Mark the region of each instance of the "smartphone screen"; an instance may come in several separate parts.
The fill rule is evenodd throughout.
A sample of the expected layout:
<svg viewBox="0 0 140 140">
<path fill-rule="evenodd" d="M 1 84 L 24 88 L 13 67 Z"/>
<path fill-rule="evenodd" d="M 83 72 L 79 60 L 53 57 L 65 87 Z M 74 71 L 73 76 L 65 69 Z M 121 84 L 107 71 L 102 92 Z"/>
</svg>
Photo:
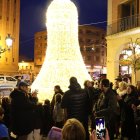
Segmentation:
<svg viewBox="0 0 140 140">
<path fill-rule="evenodd" d="M 105 125 L 105 121 L 104 117 L 98 117 L 95 119 L 96 123 L 96 129 L 97 139 L 101 139 L 103 136 L 105 139 L 105 134 L 106 130 Z"/>
</svg>

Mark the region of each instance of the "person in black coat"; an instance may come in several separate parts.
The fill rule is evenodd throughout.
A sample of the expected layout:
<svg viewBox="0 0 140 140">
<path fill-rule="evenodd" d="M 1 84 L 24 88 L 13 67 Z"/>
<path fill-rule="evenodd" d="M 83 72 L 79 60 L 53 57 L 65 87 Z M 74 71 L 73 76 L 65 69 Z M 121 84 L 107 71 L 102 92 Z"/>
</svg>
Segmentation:
<svg viewBox="0 0 140 140">
<path fill-rule="evenodd" d="M 102 93 L 101 93 L 97 102 L 94 107 L 93 111 L 94 117 L 104 117 L 105 119 L 105 123 L 107 128 L 109 132 L 110 140 L 114 140 L 115 126 L 115 122 L 116 116 L 118 113 L 117 105 L 117 101 L 116 94 L 112 91 L 114 90 L 110 89 L 110 83 L 108 79 L 105 79 L 101 80 L 100 84 L 100 88 L 102 91 Z"/>
<path fill-rule="evenodd" d="M 16 89 L 10 94 L 11 100 L 11 129 L 14 134 L 18 136 L 18 140 L 25 139 L 23 140 L 27 140 L 28 139 L 28 135 L 33 131 L 34 127 L 34 110 L 36 107 L 36 105 L 31 102 L 28 96 L 28 84 L 24 82 L 20 82 L 18 86 L 18 89 Z"/>
<path fill-rule="evenodd" d="M 134 114 L 133 105 L 135 105 L 137 102 L 137 94 L 134 86 L 133 85 L 129 85 L 127 88 L 127 93 L 124 98 L 125 99 L 123 99 L 119 97 L 118 98 L 121 109 L 121 133 L 122 139 L 126 138 L 130 139 L 135 140 L 136 134 L 136 126 L 134 118 Z"/>
<path fill-rule="evenodd" d="M 4 97 L 2 100 L 2 107 L 4 110 L 4 118 L 3 119 L 4 123 L 7 127 L 8 129 L 10 126 L 10 99 L 8 97 Z"/>
<path fill-rule="evenodd" d="M 89 108 L 90 106 L 89 97 L 85 90 L 83 89 L 82 89 L 77 80 L 75 77 L 71 77 L 70 79 L 70 83 L 69 90 L 65 92 L 63 97 L 62 100 L 61 106 L 65 109 L 66 117 L 66 119 L 75 118 L 79 120 L 83 125 L 85 129 L 86 133 L 86 138 L 87 140 L 89 139 L 88 124 Z"/>
<path fill-rule="evenodd" d="M 41 135 L 42 133 L 43 137 L 47 137 L 48 134 L 50 130 L 53 125 L 52 120 L 51 105 L 49 100 L 47 98 L 44 102 L 43 109 L 43 126 L 41 130 Z"/>
</svg>

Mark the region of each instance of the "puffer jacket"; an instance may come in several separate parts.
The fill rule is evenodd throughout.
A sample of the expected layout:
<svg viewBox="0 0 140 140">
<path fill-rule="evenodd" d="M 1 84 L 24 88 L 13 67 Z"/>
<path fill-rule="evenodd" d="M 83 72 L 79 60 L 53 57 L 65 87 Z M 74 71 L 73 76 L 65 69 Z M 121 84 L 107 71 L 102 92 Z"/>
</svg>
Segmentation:
<svg viewBox="0 0 140 140">
<path fill-rule="evenodd" d="M 75 118 L 82 122 L 86 119 L 87 119 L 87 118 L 89 114 L 89 108 L 90 106 L 89 97 L 85 90 L 81 89 L 80 85 L 77 83 L 78 84 L 74 84 L 69 86 L 69 90 L 65 92 L 63 97 L 62 100 L 61 106 L 67 110 L 67 119 L 71 118 Z"/>
</svg>

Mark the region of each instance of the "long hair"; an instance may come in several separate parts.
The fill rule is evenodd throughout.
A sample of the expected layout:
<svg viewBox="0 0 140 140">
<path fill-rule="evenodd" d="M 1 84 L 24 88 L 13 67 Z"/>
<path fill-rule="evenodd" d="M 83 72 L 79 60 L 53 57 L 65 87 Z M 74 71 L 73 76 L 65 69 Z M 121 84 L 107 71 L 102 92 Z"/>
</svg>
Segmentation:
<svg viewBox="0 0 140 140">
<path fill-rule="evenodd" d="M 81 121 L 80 123 L 77 119 L 71 118 L 73 119 L 68 119 L 62 129 L 62 140 L 85 140 L 86 136 L 85 130 L 82 124 L 81 125 Z"/>
</svg>

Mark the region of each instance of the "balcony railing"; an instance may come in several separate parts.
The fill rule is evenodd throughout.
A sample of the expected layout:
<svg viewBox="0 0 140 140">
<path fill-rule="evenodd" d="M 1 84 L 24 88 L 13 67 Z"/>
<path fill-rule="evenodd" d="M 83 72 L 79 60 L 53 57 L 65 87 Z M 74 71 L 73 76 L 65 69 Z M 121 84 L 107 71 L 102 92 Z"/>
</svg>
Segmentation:
<svg viewBox="0 0 140 140">
<path fill-rule="evenodd" d="M 110 35 L 125 31 L 131 29 L 135 28 L 140 26 L 140 15 L 133 15 L 135 16 L 131 16 L 120 19 L 116 22 L 110 25 L 108 25 L 107 30 L 108 30 L 107 33 L 108 31 L 107 35 Z"/>
</svg>

